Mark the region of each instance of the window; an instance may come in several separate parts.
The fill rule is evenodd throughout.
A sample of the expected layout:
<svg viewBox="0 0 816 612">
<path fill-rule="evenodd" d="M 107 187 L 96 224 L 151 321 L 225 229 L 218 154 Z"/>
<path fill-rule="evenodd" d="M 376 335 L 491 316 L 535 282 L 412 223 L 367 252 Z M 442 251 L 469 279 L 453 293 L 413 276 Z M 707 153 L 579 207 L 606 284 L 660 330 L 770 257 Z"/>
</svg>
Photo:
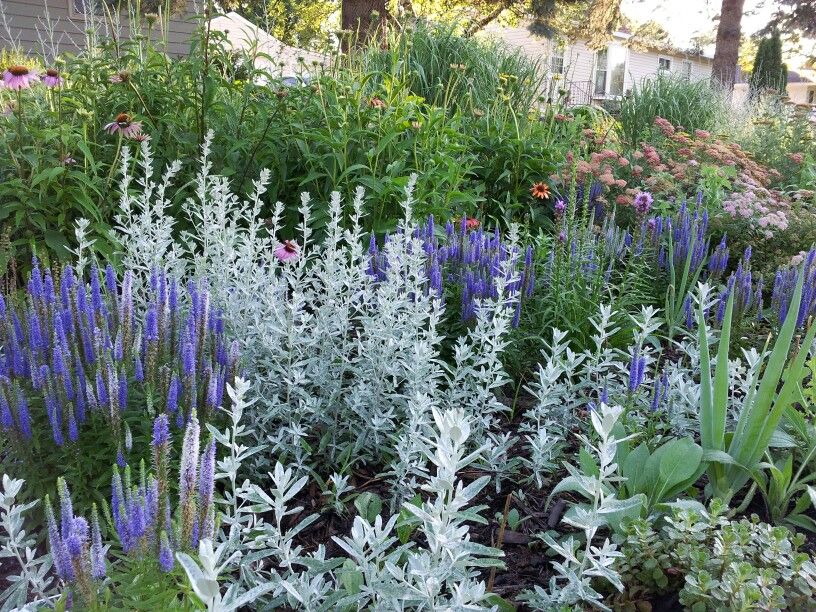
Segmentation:
<svg viewBox="0 0 816 612">
<path fill-rule="evenodd" d="M 596 51 L 595 60 L 595 70 L 594 91 L 595 95 L 605 95 L 607 86 L 607 71 L 608 53 L 606 49 Z"/>
<path fill-rule="evenodd" d="M 667 73 L 671 71 L 671 59 L 663 57 L 658 57 L 658 73 L 661 74 Z"/>
<path fill-rule="evenodd" d="M 551 45 L 550 64 L 550 71 L 554 74 L 564 74 L 564 47 L 560 45 Z"/>
<path fill-rule="evenodd" d="M 810 104 L 816 104 L 816 89 L 809 89 L 807 95 L 807 103 Z"/>
<path fill-rule="evenodd" d="M 611 45 L 606 49 L 596 52 L 595 61 L 595 68 L 594 91 L 595 96 L 623 96 L 624 87 L 626 60 L 626 49 L 619 45 Z"/>
<path fill-rule="evenodd" d="M 691 60 L 684 60 L 683 63 L 682 74 L 683 78 L 689 81 L 691 80 L 692 70 L 693 66 Z"/>
</svg>

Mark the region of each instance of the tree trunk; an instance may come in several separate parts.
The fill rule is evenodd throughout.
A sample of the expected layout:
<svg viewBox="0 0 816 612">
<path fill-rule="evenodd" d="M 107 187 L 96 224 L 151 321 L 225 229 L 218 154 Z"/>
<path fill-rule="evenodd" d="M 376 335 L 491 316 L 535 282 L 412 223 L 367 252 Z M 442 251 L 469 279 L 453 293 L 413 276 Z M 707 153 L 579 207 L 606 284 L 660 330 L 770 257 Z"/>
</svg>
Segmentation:
<svg viewBox="0 0 816 612">
<path fill-rule="evenodd" d="M 733 90 L 736 74 L 739 52 L 741 29 L 741 22 L 745 0 L 722 0 L 721 13 L 717 32 L 715 52 L 712 69 L 711 80 L 712 84 L 721 86 L 729 95 Z"/>
<path fill-rule="evenodd" d="M 343 30 L 351 32 L 352 44 L 363 43 L 385 19 L 387 14 L 386 0 L 342 0 L 341 7 L 341 21 Z M 376 18 L 372 16 L 375 11 L 379 14 Z"/>
</svg>

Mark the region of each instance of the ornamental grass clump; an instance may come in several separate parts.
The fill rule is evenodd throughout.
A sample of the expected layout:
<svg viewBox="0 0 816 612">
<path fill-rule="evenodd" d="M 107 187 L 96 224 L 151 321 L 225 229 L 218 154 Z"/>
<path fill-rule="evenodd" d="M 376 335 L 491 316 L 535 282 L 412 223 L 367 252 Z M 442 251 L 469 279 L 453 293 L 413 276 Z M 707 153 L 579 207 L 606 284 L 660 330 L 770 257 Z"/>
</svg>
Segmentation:
<svg viewBox="0 0 816 612">
<path fill-rule="evenodd" d="M 206 420 L 222 402 L 226 380 L 236 374 L 237 346 L 227 347 L 222 313 L 211 305 L 206 283 L 189 282 L 184 293 L 176 280 L 155 269 L 147 281 L 145 307 L 134 306 L 134 276 L 128 270 L 120 281 L 110 265 L 102 272 L 93 266 L 87 278 L 81 278 L 67 265 L 57 276 L 41 268 L 35 259 L 25 295 L 0 297 L 0 438 L 10 452 L 4 460 L 25 464 L 40 478 L 52 472 L 46 466 L 63 456 L 53 450 L 78 444 L 84 429 L 95 429 L 104 446 L 112 446 L 121 466 L 126 462 L 133 438 L 131 427 L 140 427 L 143 422 L 129 411 L 135 403 L 140 411 L 166 412 L 173 424 L 182 428 L 193 415 Z"/>
</svg>

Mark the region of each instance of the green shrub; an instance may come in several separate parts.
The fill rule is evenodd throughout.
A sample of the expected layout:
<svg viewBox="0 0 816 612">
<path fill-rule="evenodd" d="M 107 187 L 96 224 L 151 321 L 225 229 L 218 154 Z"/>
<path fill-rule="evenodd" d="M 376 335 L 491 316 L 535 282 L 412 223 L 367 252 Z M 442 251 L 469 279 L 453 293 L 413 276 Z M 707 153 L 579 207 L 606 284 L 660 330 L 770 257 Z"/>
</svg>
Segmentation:
<svg viewBox="0 0 816 612">
<path fill-rule="evenodd" d="M 538 61 L 530 58 L 519 50 L 512 50 L 498 42 L 458 35 L 455 25 L 437 25 L 419 22 L 415 27 L 397 32 L 389 37 L 384 49 L 377 45 L 367 47 L 356 61 L 363 66 L 357 70 L 381 74 L 382 79 L 395 79 L 405 81 L 412 92 L 435 105 L 450 109 L 479 110 L 486 112 L 505 105 L 523 115 L 532 108 L 545 88 L 545 73 Z"/>
</svg>

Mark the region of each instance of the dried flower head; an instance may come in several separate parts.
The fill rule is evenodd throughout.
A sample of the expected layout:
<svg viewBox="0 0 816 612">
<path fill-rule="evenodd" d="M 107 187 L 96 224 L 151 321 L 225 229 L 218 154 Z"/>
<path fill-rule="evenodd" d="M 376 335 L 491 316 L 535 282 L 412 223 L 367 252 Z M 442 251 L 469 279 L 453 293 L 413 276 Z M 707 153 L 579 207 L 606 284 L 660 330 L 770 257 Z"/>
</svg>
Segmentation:
<svg viewBox="0 0 816 612">
<path fill-rule="evenodd" d="M 386 105 L 385 101 L 378 97 L 374 95 L 369 101 L 369 106 L 376 109 L 385 109 L 387 105 Z"/>
<path fill-rule="evenodd" d="M 125 83 L 129 81 L 131 76 L 129 72 L 125 70 L 123 70 L 109 77 L 109 82 L 115 84 Z"/>
</svg>

